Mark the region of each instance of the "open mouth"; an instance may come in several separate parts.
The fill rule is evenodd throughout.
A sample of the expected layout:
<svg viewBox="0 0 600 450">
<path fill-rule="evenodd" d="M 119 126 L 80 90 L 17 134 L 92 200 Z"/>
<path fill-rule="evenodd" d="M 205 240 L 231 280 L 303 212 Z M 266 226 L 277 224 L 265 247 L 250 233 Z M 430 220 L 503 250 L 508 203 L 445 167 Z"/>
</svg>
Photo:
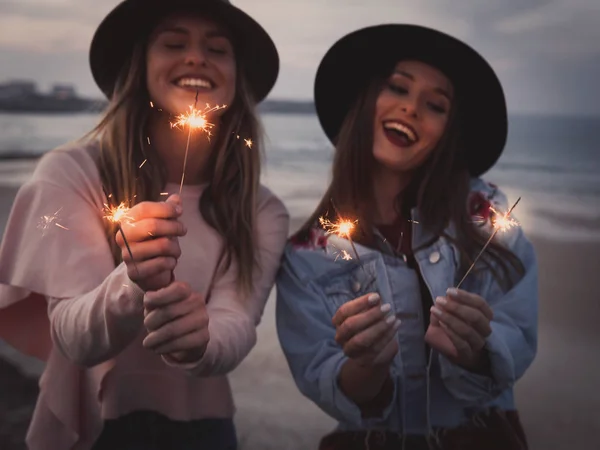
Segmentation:
<svg viewBox="0 0 600 450">
<path fill-rule="evenodd" d="M 383 122 L 384 131 L 389 140 L 394 144 L 403 147 L 409 146 L 415 143 L 419 140 L 419 136 L 413 128 L 406 124 L 396 120 L 388 120 Z"/>
<path fill-rule="evenodd" d="M 186 75 L 175 79 L 172 83 L 178 87 L 185 89 L 196 91 L 197 90 L 208 90 L 212 89 L 216 86 L 213 81 L 205 77 L 194 76 L 190 76 Z"/>
</svg>

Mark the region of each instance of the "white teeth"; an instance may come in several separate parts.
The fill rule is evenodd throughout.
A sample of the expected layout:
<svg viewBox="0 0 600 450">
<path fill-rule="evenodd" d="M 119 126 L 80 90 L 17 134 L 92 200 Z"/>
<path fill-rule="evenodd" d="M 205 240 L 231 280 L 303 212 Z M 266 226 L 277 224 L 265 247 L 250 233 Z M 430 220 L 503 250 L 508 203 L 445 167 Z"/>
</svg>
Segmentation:
<svg viewBox="0 0 600 450">
<path fill-rule="evenodd" d="M 182 78 L 178 80 L 176 84 L 181 87 L 200 87 L 211 88 L 213 84 L 209 81 L 204 79 L 198 78 Z"/>
<path fill-rule="evenodd" d="M 393 121 L 390 121 L 383 124 L 385 129 L 390 129 L 399 131 L 405 134 L 411 142 L 413 142 L 417 140 L 417 136 L 416 135 L 411 128 L 408 127 L 401 123 Z"/>
</svg>

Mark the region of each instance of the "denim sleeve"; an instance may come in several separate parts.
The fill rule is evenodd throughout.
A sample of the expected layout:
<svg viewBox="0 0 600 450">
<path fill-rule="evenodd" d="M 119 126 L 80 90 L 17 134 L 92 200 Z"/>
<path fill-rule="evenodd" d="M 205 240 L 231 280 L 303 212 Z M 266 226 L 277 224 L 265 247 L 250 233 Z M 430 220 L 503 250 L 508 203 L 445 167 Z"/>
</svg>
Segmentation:
<svg viewBox="0 0 600 450">
<path fill-rule="evenodd" d="M 486 347 L 491 361 L 491 377 L 472 373 L 452 363 L 442 355 L 439 356 L 441 375 L 446 387 L 455 398 L 470 404 L 485 404 L 492 400 L 508 388 L 512 388 L 515 383 L 525 372 L 534 360 L 537 350 L 538 306 L 538 269 L 536 255 L 532 244 L 526 237 L 519 226 L 497 234 L 499 240 L 512 251 L 521 261 L 525 269 L 523 277 L 507 292 L 503 292 L 490 274 L 485 277 L 486 282 L 477 293 L 487 300 L 493 311 L 493 319 L 491 323 L 492 334 L 486 339 Z M 506 197 L 498 191 L 498 203 L 506 212 Z"/>
<path fill-rule="evenodd" d="M 277 278 L 276 324 L 279 340 L 296 384 L 301 393 L 312 401 L 327 414 L 342 423 L 358 428 L 367 428 L 387 421 L 396 402 L 392 401 L 379 417 L 363 419 L 359 407 L 345 396 L 338 386 L 337 379 L 341 368 L 347 359 L 342 350 L 335 341 L 335 329 L 331 322 L 332 318 L 326 309 L 322 293 L 311 287 L 311 283 L 300 278 L 297 273 L 301 271 L 297 265 L 301 263 L 287 253 Z M 393 398 L 396 398 L 396 383 L 394 379 L 394 389 Z"/>
</svg>

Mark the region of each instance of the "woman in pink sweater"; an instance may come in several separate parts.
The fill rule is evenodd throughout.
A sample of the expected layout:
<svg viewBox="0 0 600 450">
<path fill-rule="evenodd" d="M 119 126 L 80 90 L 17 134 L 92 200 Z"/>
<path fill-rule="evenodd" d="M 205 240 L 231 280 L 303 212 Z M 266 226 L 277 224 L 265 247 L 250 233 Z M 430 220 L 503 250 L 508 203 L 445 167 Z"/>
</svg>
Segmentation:
<svg viewBox="0 0 600 450">
<path fill-rule="evenodd" d="M 111 102 L 97 129 L 80 141 L 49 152 L 40 161 L 32 178 L 18 191 L 0 249 L 0 337 L 20 350 L 48 362 L 40 381 L 40 393 L 26 441 L 31 450 L 104 449 L 235 449 L 234 406 L 226 375 L 240 363 L 256 342 L 256 328 L 271 289 L 288 232 L 289 215 L 280 200 L 259 184 L 261 137 L 255 107 L 273 87 L 279 68 L 276 47 L 261 26 L 226 0 L 125 0 L 104 19 L 91 42 L 90 61 L 94 79 Z M 221 107 L 207 115 L 206 129 L 172 128 L 171 124 L 194 103 L 201 111 L 207 104 Z M 105 206 L 116 207 L 122 204 L 130 208 L 120 227 L 105 217 Z"/>
</svg>

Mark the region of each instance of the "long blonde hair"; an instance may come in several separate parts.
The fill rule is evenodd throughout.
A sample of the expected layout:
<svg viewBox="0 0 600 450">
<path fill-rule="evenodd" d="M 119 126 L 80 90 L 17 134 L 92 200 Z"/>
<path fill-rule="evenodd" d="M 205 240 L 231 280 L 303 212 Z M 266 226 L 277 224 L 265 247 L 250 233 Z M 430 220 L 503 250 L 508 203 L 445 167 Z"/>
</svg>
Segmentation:
<svg viewBox="0 0 600 450">
<path fill-rule="evenodd" d="M 236 84 L 236 96 L 231 105 L 221 118 L 215 144 L 208 163 L 209 182 L 201 197 L 198 207 L 202 216 L 224 239 L 223 251 L 219 260 L 217 276 L 228 270 L 235 259 L 238 269 L 238 287 L 246 293 L 252 291 L 252 277 L 256 268 L 255 208 L 259 183 L 262 154 L 262 128 L 255 109 L 256 104 L 251 93 L 238 57 Z M 146 85 L 146 41 L 140 41 L 135 47 L 130 60 L 122 69 L 106 112 L 97 126 L 88 134 L 88 138 L 98 140 L 100 151 L 98 163 L 103 189 L 110 194 L 111 205 L 118 205 L 123 202 L 130 207 L 143 201 L 158 201 L 166 183 L 166 174 L 159 157 L 147 141 L 147 126 L 151 111 L 150 100 Z M 115 227 L 107 224 L 107 232 L 115 264 L 121 263 L 121 252 L 114 240 Z M 253 138 L 252 148 L 245 147 L 241 136 Z"/>
</svg>

